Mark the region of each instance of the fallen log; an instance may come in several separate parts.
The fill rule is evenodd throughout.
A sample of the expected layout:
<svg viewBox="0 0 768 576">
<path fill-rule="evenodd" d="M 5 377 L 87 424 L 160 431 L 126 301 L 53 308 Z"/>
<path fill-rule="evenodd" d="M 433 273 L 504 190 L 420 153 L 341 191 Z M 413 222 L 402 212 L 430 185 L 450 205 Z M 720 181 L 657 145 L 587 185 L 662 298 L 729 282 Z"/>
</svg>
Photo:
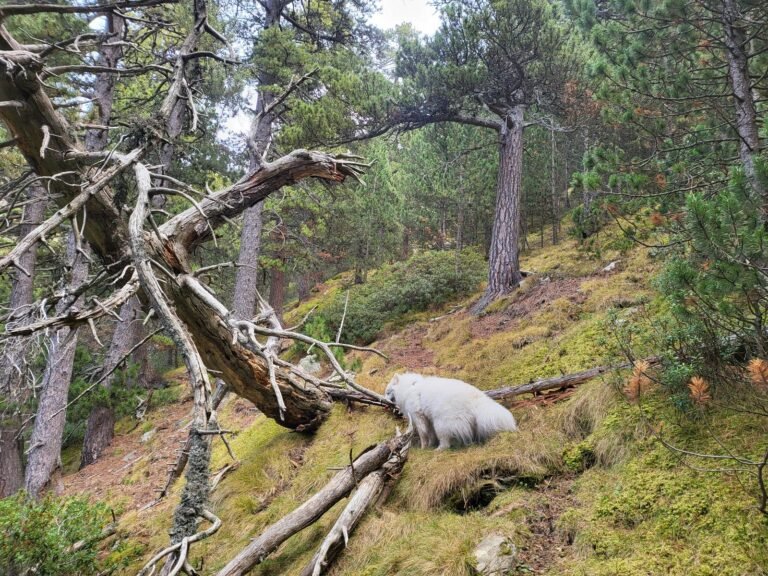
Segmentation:
<svg viewBox="0 0 768 576">
<path fill-rule="evenodd" d="M 525 393 L 535 393 L 555 389 L 559 389 L 578 385 L 590 380 L 598 376 L 611 371 L 630 368 L 635 364 L 631 362 L 626 362 L 621 364 L 602 366 L 571 374 L 547 378 L 521 385 L 495 389 L 486 392 L 487 395 L 495 400 L 506 400 Z M 657 364 L 661 359 L 657 356 L 653 356 L 643 360 L 651 365 Z"/>
<path fill-rule="evenodd" d="M 263 561 L 267 556 L 291 536 L 317 521 L 320 517 L 355 488 L 362 479 L 383 466 L 393 455 L 401 452 L 405 446 L 410 444 L 411 434 L 397 434 L 394 438 L 377 445 L 361 454 L 353 463 L 340 470 L 321 490 L 290 513 L 270 526 L 248 545 L 219 572 L 216 576 L 241 576 Z"/>
<path fill-rule="evenodd" d="M 349 501 L 331 530 L 323 541 L 316 554 L 303 570 L 300 576 L 319 576 L 325 571 L 342 549 L 347 546 L 350 534 L 365 514 L 368 508 L 385 499 L 388 491 L 384 490 L 395 481 L 401 472 L 407 458 L 410 443 L 406 443 L 398 451 L 394 452 L 380 470 L 376 470 L 367 476 L 359 483 L 355 493 Z"/>
</svg>

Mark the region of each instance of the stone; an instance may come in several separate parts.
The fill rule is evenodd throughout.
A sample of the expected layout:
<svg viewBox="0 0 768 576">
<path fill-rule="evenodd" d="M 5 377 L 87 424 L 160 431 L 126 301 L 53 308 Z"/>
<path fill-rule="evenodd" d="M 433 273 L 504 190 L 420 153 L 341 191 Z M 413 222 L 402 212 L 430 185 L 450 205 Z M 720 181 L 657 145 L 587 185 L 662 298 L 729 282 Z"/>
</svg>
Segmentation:
<svg viewBox="0 0 768 576">
<path fill-rule="evenodd" d="M 499 534 L 492 534 L 485 537 L 477 546 L 474 551 L 475 563 L 475 573 L 481 576 L 504 576 L 512 574 L 517 564 L 517 550 L 514 544 L 506 537 Z"/>
<path fill-rule="evenodd" d="M 622 260 L 617 260 L 611 262 L 602 269 L 603 274 L 604 273 L 609 273 L 615 271 L 618 267 L 618 266 L 621 261 Z"/>
<path fill-rule="evenodd" d="M 141 443 L 147 443 L 154 437 L 156 433 L 156 429 L 151 429 L 143 434 L 141 437 Z"/>
<path fill-rule="evenodd" d="M 301 370 L 311 375 L 318 375 L 321 371 L 321 365 L 317 358 L 314 354 L 309 354 L 301 359 L 298 365 Z"/>
</svg>

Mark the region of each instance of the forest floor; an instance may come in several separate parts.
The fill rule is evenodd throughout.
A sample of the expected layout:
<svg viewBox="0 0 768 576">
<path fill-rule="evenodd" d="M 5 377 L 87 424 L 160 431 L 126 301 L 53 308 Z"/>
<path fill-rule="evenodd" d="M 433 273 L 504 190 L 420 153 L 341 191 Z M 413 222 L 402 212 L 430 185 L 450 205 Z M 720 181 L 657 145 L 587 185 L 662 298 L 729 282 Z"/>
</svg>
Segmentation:
<svg viewBox="0 0 768 576">
<path fill-rule="evenodd" d="M 180 388 L 180 398 L 173 403 L 150 408 L 143 422 L 135 423 L 127 431 L 118 429 L 115 438 L 97 462 L 83 469 L 63 475 L 63 495 L 87 494 L 93 499 L 106 502 L 118 501 L 122 511 L 146 509 L 156 501 L 159 491 L 165 486 L 170 467 L 175 464 L 179 451 L 186 441 L 192 418 L 193 402 L 186 383 L 183 381 L 175 385 Z M 259 412 L 249 401 L 231 395 L 222 402 L 223 426 L 227 429 L 237 431 L 248 427 L 254 422 Z M 75 462 L 79 462 L 79 452 L 67 455 Z"/>
<path fill-rule="evenodd" d="M 660 392 L 651 393 L 640 410 L 621 395 L 623 374 L 613 374 L 571 389 L 517 399 L 509 406 L 520 424 L 520 432 L 500 435 L 484 445 L 445 452 L 413 448 L 404 470 L 387 502 L 366 517 L 329 573 L 336 576 L 469 576 L 474 546 L 489 533 L 503 534 L 519 549 L 517 574 L 562 575 L 755 575 L 768 573 L 768 528 L 754 511 L 754 486 L 750 478 L 701 473 L 656 442 L 650 421 L 665 423 L 667 439 L 701 451 L 714 450 L 723 438 L 736 450 L 751 454 L 768 434 L 767 422 L 725 412 L 710 416 L 722 428 L 718 437 L 698 423 L 675 427 L 680 416 Z M 608 230 L 588 252 L 571 240 L 524 255 L 524 267 L 532 272 L 518 291 L 494 304 L 484 316 L 474 317 L 465 310 L 472 298 L 437 309 L 400 328 L 387 330 L 374 345 L 390 356 L 387 362 L 375 355 L 351 354 L 347 360 L 357 366 L 357 380 L 380 392 L 394 373 L 407 370 L 459 377 L 485 390 L 578 371 L 616 361 L 617 347 L 609 336 L 611 325 L 653 326 L 655 307 L 649 281 L 657 267 L 646 251 L 627 245 L 620 234 Z M 258 414 L 249 402 L 231 397 L 218 413 L 222 426 L 239 432 L 229 441 L 240 465 L 211 494 L 211 507 L 224 523 L 216 535 L 192 547 L 192 562 L 211 575 L 264 528 L 317 492 L 337 467 L 370 445 L 391 436 L 398 421 L 381 409 L 335 406 L 329 418 L 314 435 L 292 433 Z M 177 402 L 155 407 L 135 430 L 126 424 L 102 461 L 64 477 L 65 491 L 109 502 L 120 518 L 117 539 L 133 544 L 136 553 L 122 574 L 134 574 L 150 554 L 167 545 L 167 530 L 182 482 L 158 505 L 150 507 L 187 432 L 192 407 L 185 391 Z M 338 514 L 338 505 L 314 525 L 291 538 L 252 573 L 266 575 L 298 574 Z M 214 440 L 212 473 L 232 462 L 220 440 Z M 602 272 L 608 263 L 619 260 L 612 272 Z M 154 430 L 152 438 L 142 443 L 142 436 Z"/>
</svg>

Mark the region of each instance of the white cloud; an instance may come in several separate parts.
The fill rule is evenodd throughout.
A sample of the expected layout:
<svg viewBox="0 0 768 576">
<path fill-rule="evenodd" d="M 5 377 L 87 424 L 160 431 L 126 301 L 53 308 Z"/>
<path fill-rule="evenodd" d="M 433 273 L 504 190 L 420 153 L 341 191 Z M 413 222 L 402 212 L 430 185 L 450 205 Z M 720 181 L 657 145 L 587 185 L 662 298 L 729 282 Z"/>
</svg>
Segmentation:
<svg viewBox="0 0 768 576">
<path fill-rule="evenodd" d="M 409 22 L 420 32 L 431 35 L 436 31 L 440 23 L 439 17 L 434 7 L 429 4 L 427 0 L 380 0 L 381 10 L 370 19 L 373 24 L 384 29 L 390 29 L 401 23 Z"/>
</svg>

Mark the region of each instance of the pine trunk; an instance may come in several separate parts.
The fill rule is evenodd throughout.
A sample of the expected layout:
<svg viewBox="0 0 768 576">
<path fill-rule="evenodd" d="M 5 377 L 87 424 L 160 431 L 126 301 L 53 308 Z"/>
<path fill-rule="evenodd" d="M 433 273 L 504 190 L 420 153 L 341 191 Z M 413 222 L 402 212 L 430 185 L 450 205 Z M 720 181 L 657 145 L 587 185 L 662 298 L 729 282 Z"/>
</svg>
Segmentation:
<svg viewBox="0 0 768 576">
<path fill-rule="evenodd" d="M 752 91 L 749 69 L 748 42 L 746 32 L 740 23 L 742 19 L 736 0 L 724 0 L 722 15 L 728 70 L 736 112 L 736 126 L 740 143 L 739 156 L 745 175 L 755 197 L 760 202 L 764 221 L 768 219 L 768 192 L 757 171 L 756 160 L 761 152 L 755 103 Z"/>
<path fill-rule="evenodd" d="M 488 285 L 484 295 L 473 308 L 474 313 L 479 313 L 495 299 L 514 290 L 522 279 L 519 266 L 519 253 L 521 210 L 520 199 L 523 159 L 524 106 L 516 106 L 511 110 L 506 119 L 500 135 L 500 160 L 496 196 L 496 203 L 489 255 L 489 268 Z"/>
<path fill-rule="evenodd" d="M 244 211 L 243 221 L 233 299 L 233 311 L 239 318 L 250 318 L 254 316 L 257 291 L 258 266 L 261 244 L 263 201 Z"/>
<path fill-rule="evenodd" d="M 285 272 L 281 266 L 283 265 L 272 267 L 270 275 L 270 283 L 268 301 L 282 325 L 283 320 L 282 316 L 285 296 Z"/>
<path fill-rule="evenodd" d="M 4 425 L 0 426 L 0 498 L 4 498 L 17 492 L 23 484 L 24 474 L 22 455 L 22 442 L 17 436 L 19 429 L 17 422 L 11 422 L 8 426 Z"/>
<path fill-rule="evenodd" d="M 0 498 L 13 494 L 23 486 L 24 473 L 22 452 L 23 444 L 20 438 L 22 418 L 20 407 L 29 398 L 30 390 L 25 380 L 25 370 L 28 342 L 27 338 L 13 338 L 6 342 L 0 354 L 0 393 L 5 409 L 0 417 Z M 37 260 L 36 249 L 31 249 L 20 257 L 19 264 L 28 274 L 16 270 L 12 283 L 9 308 L 13 311 L 23 312 L 33 301 L 33 286 Z M 46 205 L 46 191 L 37 184 L 29 188 L 29 202 L 25 207 L 22 221 L 19 226 L 19 238 L 26 236 L 43 218 Z"/>
<path fill-rule="evenodd" d="M 94 406 L 88 417 L 83 445 L 80 467 L 84 467 L 96 461 L 104 450 L 111 442 L 114 435 L 115 414 L 112 406 Z M 120 311 L 120 317 L 124 320 L 116 325 L 103 371 L 110 371 L 124 355 L 141 339 L 143 332 L 141 324 L 136 325 L 132 322 L 142 307 L 138 298 L 134 297 L 123 305 Z M 117 77 L 113 74 L 99 74 L 95 83 L 95 94 L 100 125 L 109 125 L 111 120 L 115 85 Z M 100 64 L 116 68 L 122 56 L 122 46 L 118 43 L 111 43 L 100 48 Z M 101 151 L 108 145 L 108 132 L 91 129 L 86 133 L 86 148 L 90 151 Z M 115 14 L 108 14 L 108 30 L 118 38 L 122 37 L 125 27 L 124 19 Z M 172 146 L 167 144 L 161 148 L 161 162 L 166 169 L 170 163 L 170 157 L 163 159 L 163 155 L 172 154 Z M 177 122 L 176 134 L 180 133 L 183 119 L 177 118 L 177 111 L 175 108 L 168 123 Z M 153 197 L 156 207 L 162 207 L 164 201 L 162 195 Z M 114 375 L 103 382 L 103 388 L 110 389 Z M 175 127 L 170 127 L 169 133 L 173 131 Z"/>
<path fill-rule="evenodd" d="M 49 355 L 43 379 L 43 387 L 38 406 L 28 452 L 29 456 L 25 478 L 25 489 L 30 497 L 38 498 L 43 490 L 49 483 L 55 471 L 60 465 L 60 458 L 66 414 L 67 398 L 73 370 L 75 352 L 78 338 L 77 329 L 65 327 L 56 331 L 49 344 Z M 67 287 L 73 289 L 81 285 L 88 277 L 88 262 L 81 253 L 77 252 L 74 233 L 70 233 L 68 241 L 68 256 L 73 265 Z M 64 313 L 66 308 L 61 302 L 57 309 L 58 314 Z M 79 306 L 80 299 L 74 305 Z"/>
<path fill-rule="evenodd" d="M 261 235 L 263 227 L 263 202 L 259 202 L 244 212 L 235 284 L 233 302 L 233 310 L 240 318 L 250 318 L 254 316 L 257 297 L 258 263 L 261 249 Z M 275 116 L 274 111 L 268 111 L 269 106 L 275 101 L 275 94 L 261 87 L 274 85 L 278 82 L 277 78 L 267 71 L 262 71 L 257 78 L 260 86 L 257 97 L 257 116 L 252 125 L 248 140 L 251 170 L 255 170 L 262 166 L 271 142 Z M 285 0 L 268 0 L 262 3 L 266 12 L 264 26 L 265 30 L 279 23 L 280 15 L 286 3 Z"/>
<path fill-rule="evenodd" d="M 126 360 L 125 356 L 141 339 L 144 334 L 141 315 L 142 307 L 138 298 L 134 297 L 127 301 L 120 310 L 122 321 L 118 322 L 112 337 L 111 345 L 104 363 L 103 371 L 108 372 L 112 370 L 121 362 Z M 88 417 L 80 464 L 82 468 L 96 461 L 102 453 L 110 444 L 114 436 L 114 426 L 116 418 L 113 407 L 109 405 L 100 405 L 94 407 Z M 106 389 L 110 389 L 118 373 L 117 370 L 101 384 Z"/>
</svg>

